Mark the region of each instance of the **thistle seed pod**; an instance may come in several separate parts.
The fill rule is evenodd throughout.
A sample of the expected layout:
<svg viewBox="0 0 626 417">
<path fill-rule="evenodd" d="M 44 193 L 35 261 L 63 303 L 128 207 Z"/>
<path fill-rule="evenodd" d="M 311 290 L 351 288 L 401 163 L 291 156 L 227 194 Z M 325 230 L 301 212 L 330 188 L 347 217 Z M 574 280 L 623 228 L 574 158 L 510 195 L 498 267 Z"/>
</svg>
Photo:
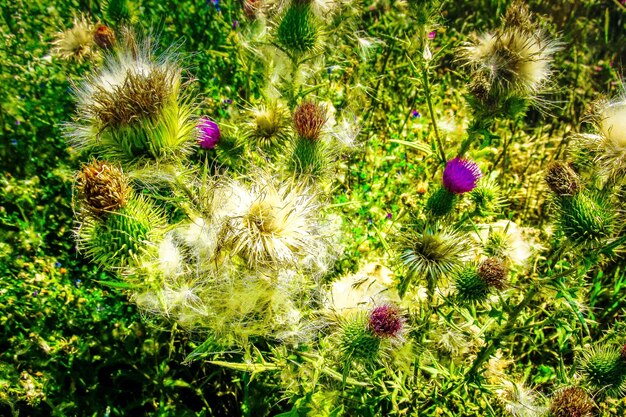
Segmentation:
<svg viewBox="0 0 626 417">
<path fill-rule="evenodd" d="M 97 217 L 105 215 L 107 213 L 118 210 L 126 205 L 130 189 L 129 190 L 128 182 L 121 169 L 108 163 L 100 161 L 94 161 L 84 167 L 78 174 L 76 179 L 78 194 L 83 203 L 85 208 L 93 215 Z"/>
<path fill-rule="evenodd" d="M 52 43 L 53 46 L 52 53 L 66 60 L 74 60 L 80 62 L 84 59 L 92 55 L 94 51 L 94 47 L 93 27 L 91 22 L 89 22 L 85 16 L 74 17 L 73 27 L 65 31 L 56 34 L 56 38 Z"/>
<path fill-rule="evenodd" d="M 107 50 L 111 48 L 115 42 L 116 38 L 115 33 L 111 28 L 107 26 L 102 24 L 98 24 L 94 31 L 93 38 L 96 44 L 102 49 Z"/>
<path fill-rule="evenodd" d="M 504 289 L 509 270 L 505 262 L 501 258 L 495 257 L 490 257 L 481 262 L 478 267 L 477 273 L 489 286 L 500 290 Z"/>
<path fill-rule="evenodd" d="M 578 193 L 581 189 L 580 178 L 570 165 L 559 161 L 554 161 L 548 166 L 545 180 L 552 191 L 558 196 L 573 195 Z"/>
<path fill-rule="evenodd" d="M 556 392 L 550 403 L 550 417 L 591 417 L 595 405 L 592 399 L 582 387 L 567 387 Z"/>
<path fill-rule="evenodd" d="M 325 106 L 310 101 L 306 101 L 297 106 L 293 114 L 293 121 L 295 129 L 299 137 L 312 141 L 316 141 L 319 139 L 322 129 L 328 118 L 327 114 L 327 110 Z"/>
</svg>

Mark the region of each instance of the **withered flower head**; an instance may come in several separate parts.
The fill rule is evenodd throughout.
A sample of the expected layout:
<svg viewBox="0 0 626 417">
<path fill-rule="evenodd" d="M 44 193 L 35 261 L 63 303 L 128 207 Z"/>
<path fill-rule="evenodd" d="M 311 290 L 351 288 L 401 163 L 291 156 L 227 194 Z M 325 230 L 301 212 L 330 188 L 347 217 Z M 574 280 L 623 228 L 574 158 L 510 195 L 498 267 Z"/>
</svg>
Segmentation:
<svg viewBox="0 0 626 417">
<path fill-rule="evenodd" d="M 322 129 L 328 118 L 326 107 L 311 101 L 307 101 L 299 105 L 294 111 L 293 118 L 294 126 L 299 136 L 312 141 L 316 141 L 319 137 Z"/>
<path fill-rule="evenodd" d="M 89 164 L 84 166 L 77 176 L 77 187 L 79 195 L 85 206 L 90 213 L 98 217 L 103 215 L 108 212 L 118 210 L 126 205 L 129 192 L 129 187 L 128 182 L 121 169 L 106 162 L 100 161 L 94 161 Z"/>
</svg>

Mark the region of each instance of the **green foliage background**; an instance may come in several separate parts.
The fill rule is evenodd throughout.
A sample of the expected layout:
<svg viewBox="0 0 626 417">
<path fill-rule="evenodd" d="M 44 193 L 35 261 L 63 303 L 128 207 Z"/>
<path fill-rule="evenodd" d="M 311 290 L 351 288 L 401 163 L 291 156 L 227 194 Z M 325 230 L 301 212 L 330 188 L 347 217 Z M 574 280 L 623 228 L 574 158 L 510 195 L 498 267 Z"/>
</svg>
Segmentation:
<svg viewBox="0 0 626 417">
<path fill-rule="evenodd" d="M 0 304 L 0 415 L 112 416 L 139 415 L 167 416 L 234 415 L 298 415 L 298 408 L 284 402 L 270 375 L 256 377 L 198 362 L 180 365 L 192 347 L 203 339 L 142 318 L 130 302 L 100 282 L 112 281 L 74 251 L 71 175 L 79 167 L 79 155 L 68 147 L 62 136 L 63 122 L 71 119 L 74 109 L 70 87 L 89 69 L 90 64 L 67 63 L 49 55 L 54 33 L 69 27 L 77 10 L 104 19 L 101 1 L 2 0 L 1 8 L 0 87 Z M 333 94 L 336 108 L 350 108 L 346 86 L 360 84 L 375 94 L 363 97 L 363 149 L 345 160 L 346 174 L 338 184 L 345 218 L 350 222 L 351 236 L 337 272 L 355 270 L 361 258 L 385 256 L 385 238 L 393 233 L 396 216 L 408 205 L 425 205 L 416 192 L 419 183 L 427 188 L 432 176 L 419 153 L 389 139 L 422 140 L 426 119 L 411 116 L 414 109 L 427 113 L 423 87 L 408 67 L 403 42 L 415 22 L 401 14 L 393 4 L 384 0 L 362 3 L 366 10 L 354 30 L 382 40 L 366 63 L 361 61 L 355 49 L 342 51 L 348 62 L 329 62 L 326 86 Z M 557 158 L 567 144 L 568 133 L 577 129 L 587 105 L 601 93 L 616 95 L 626 52 L 626 11 L 613 1 L 529 1 L 532 11 L 549 16 L 549 26 L 561 35 L 566 48 L 557 56 L 554 100 L 558 105 L 548 117 L 531 110 L 522 125 L 506 121 L 495 127 L 494 145 L 511 146 L 515 154 L 495 161 L 491 170 L 508 173 L 502 187 L 512 202 L 508 210 L 513 219 L 542 228 L 546 197 L 536 193 L 542 179 L 537 175 L 546 160 Z M 231 0 L 218 3 L 188 0 L 141 0 L 136 25 L 158 34 L 160 46 L 176 45 L 201 97 L 200 109 L 211 117 L 227 122 L 233 108 L 245 107 L 248 99 L 259 96 L 261 73 L 238 60 L 234 20 L 246 25 L 241 3 Z M 466 77 L 454 58 L 453 49 L 472 32 L 494 27 L 509 2 L 496 0 L 446 1 L 442 9 L 444 20 L 435 40 L 437 47 L 432 93 L 438 117 L 466 114 L 462 94 Z M 580 329 L 565 316 L 562 328 L 548 329 L 520 338 L 518 350 L 526 355 L 517 365 L 539 385 L 555 380 L 561 364 L 555 357 L 572 356 L 570 337 Z M 586 285 L 592 334 L 600 334 L 623 317 L 626 304 L 626 277 L 622 258 L 593 271 Z M 483 415 L 482 398 L 435 398 L 426 415 Z M 623 415 L 625 404 L 608 404 L 603 411 L 606 415 Z M 555 339 L 561 352 L 545 350 Z M 341 49 L 353 43 L 331 38 Z M 577 297 L 575 288 L 558 295 Z M 404 194 L 418 195 L 408 204 Z M 552 314 L 549 306 L 543 305 L 543 314 Z M 361 415 L 370 415 L 365 405 Z"/>
</svg>

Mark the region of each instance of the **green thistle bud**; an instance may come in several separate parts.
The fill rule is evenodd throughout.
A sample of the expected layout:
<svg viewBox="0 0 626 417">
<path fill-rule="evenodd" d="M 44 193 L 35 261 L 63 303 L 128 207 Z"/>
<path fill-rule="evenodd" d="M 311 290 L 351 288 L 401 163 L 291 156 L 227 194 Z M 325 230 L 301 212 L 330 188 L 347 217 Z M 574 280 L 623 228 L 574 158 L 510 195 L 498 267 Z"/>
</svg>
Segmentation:
<svg viewBox="0 0 626 417">
<path fill-rule="evenodd" d="M 126 204 L 129 192 L 128 182 L 121 169 L 105 162 L 98 161 L 94 161 L 83 167 L 76 177 L 78 194 L 83 203 L 85 208 L 94 216 L 102 216 L 109 212 L 115 211 L 125 206 Z"/>
<path fill-rule="evenodd" d="M 486 300 L 490 291 L 490 287 L 488 282 L 480 276 L 475 266 L 470 266 L 462 270 L 457 274 L 455 283 L 457 299 L 462 302 L 481 302 Z"/>
<path fill-rule="evenodd" d="M 505 262 L 501 258 L 495 257 L 490 257 L 481 262 L 477 270 L 477 274 L 487 283 L 489 287 L 493 287 L 499 290 L 504 289 L 509 270 Z"/>
<path fill-rule="evenodd" d="M 455 207 L 457 200 L 456 194 L 453 193 L 447 190 L 445 187 L 442 186 L 436 190 L 429 198 L 426 205 L 426 210 L 435 216 L 443 216 L 451 212 L 454 207 Z"/>
<path fill-rule="evenodd" d="M 328 158 L 326 146 L 323 142 L 313 141 L 299 136 L 296 141 L 293 151 L 292 158 L 290 162 L 291 168 L 296 174 L 309 174 L 313 176 L 316 176 L 320 174 L 328 164 Z"/>
<path fill-rule="evenodd" d="M 608 396 L 618 396 L 623 395 L 626 391 L 626 362 L 622 357 L 620 347 L 608 346 L 602 346 L 584 352 L 579 362 L 579 367 L 581 374 L 583 374 L 589 387 L 600 394 Z"/>
<path fill-rule="evenodd" d="M 581 189 L 580 180 L 578 174 L 574 171 L 570 165 L 559 161 L 554 161 L 548 166 L 545 180 L 552 191 L 557 195 L 561 196 L 577 194 Z"/>
<path fill-rule="evenodd" d="M 479 181 L 475 189 L 474 189 L 468 193 L 471 200 L 474 204 L 475 208 L 475 213 L 481 216 L 486 216 L 498 213 L 500 210 L 506 203 L 505 199 L 501 195 L 501 191 L 495 180 L 489 177 L 486 177 Z"/>
<path fill-rule="evenodd" d="M 301 4 L 296 2 L 288 8 L 278 27 L 277 36 L 280 45 L 290 52 L 301 53 L 305 53 L 310 51 L 315 47 L 318 36 L 318 27 L 313 13 L 309 4 Z"/>
<path fill-rule="evenodd" d="M 582 244 L 596 242 L 609 237 L 613 231 L 615 215 L 613 211 L 608 207 L 606 201 L 591 196 L 585 193 L 581 192 L 572 196 L 563 196 L 558 199 L 557 203 L 560 214 L 559 226 L 565 235 L 575 244 Z"/>
<path fill-rule="evenodd" d="M 86 219 L 77 232 L 79 250 L 84 250 L 88 256 L 101 266 L 112 269 L 129 266 L 136 262 L 136 257 L 149 248 L 150 244 L 156 240 L 156 234 L 164 223 L 162 213 L 142 197 L 129 198 L 125 205 L 116 211 L 108 213 L 107 217 L 103 219 L 91 218 Z"/>
<path fill-rule="evenodd" d="M 359 314 L 351 317 L 342 324 L 341 331 L 340 348 L 342 355 L 346 361 L 356 360 L 362 362 L 372 362 L 378 357 L 381 345 L 381 338 L 376 335 L 369 325 L 369 318 L 365 315 Z"/>
<path fill-rule="evenodd" d="M 550 403 L 550 417 L 591 417 L 595 405 L 591 398 L 584 389 L 577 387 L 567 387 L 556 392 Z"/>
</svg>

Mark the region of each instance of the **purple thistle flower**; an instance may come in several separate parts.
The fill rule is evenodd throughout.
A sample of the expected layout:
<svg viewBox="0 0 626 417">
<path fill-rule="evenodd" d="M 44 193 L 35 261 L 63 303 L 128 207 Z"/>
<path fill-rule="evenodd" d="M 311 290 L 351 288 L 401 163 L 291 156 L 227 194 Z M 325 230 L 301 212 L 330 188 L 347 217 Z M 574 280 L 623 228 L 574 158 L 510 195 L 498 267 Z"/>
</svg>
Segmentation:
<svg viewBox="0 0 626 417">
<path fill-rule="evenodd" d="M 474 189 L 478 180 L 483 175 L 478 166 L 475 162 L 457 157 L 448 161 L 444 170 L 443 177 L 443 183 L 445 188 L 452 193 L 456 194 L 460 194 L 468 192 Z"/>
<path fill-rule="evenodd" d="M 219 140 L 220 138 L 220 130 L 218 125 L 207 117 L 203 117 L 197 127 L 199 132 L 198 142 L 200 146 L 204 149 L 213 149 Z"/>
<path fill-rule="evenodd" d="M 397 337 L 403 328 L 404 320 L 400 314 L 399 309 L 393 305 L 385 304 L 374 308 L 370 313 L 369 322 L 370 329 L 380 338 Z"/>
<path fill-rule="evenodd" d="M 430 33 L 429 31 L 428 38 L 432 40 L 433 39 L 436 37 L 436 31 L 431 31 Z"/>
</svg>

